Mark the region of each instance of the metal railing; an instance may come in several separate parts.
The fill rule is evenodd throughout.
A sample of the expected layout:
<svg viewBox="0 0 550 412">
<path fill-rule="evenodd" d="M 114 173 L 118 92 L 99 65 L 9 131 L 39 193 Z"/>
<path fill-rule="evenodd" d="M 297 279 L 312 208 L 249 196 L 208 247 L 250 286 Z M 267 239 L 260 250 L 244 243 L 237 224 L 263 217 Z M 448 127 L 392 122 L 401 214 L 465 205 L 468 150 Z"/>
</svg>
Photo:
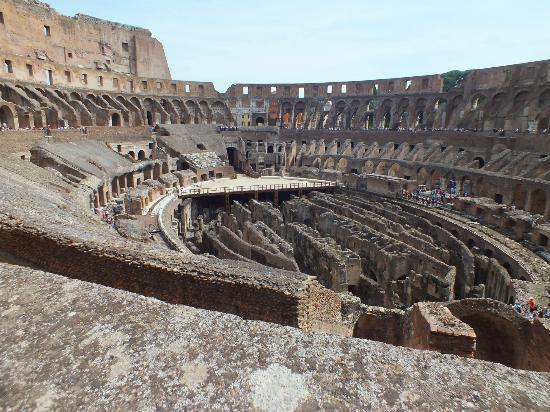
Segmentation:
<svg viewBox="0 0 550 412">
<path fill-rule="evenodd" d="M 209 188 L 196 188 L 192 187 L 184 188 L 180 188 L 179 192 L 180 196 L 191 195 L 214 194 L 220 194 L 244 192 L 269 191 L 292 190 L 335 187 L 337 186 L 337 182 L 323 181 L 316 181 L 312 182 L 298 182 L 282 184 L 257 185 L 241 186 L 243 185 L 236 186 Z"/>
</svg>

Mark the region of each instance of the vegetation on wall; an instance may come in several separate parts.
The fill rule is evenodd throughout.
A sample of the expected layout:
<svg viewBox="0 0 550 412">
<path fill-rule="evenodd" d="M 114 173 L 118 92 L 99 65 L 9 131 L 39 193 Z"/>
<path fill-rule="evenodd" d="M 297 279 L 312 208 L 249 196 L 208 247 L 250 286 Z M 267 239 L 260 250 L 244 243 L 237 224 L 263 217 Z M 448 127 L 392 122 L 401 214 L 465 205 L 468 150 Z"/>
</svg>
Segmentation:
<svg viewBox="0 0 550 412">
<path fill-rule="evenodd" d="M 461 71 L 459 70 L 453 70 L 448 72 L 441 75 L 443 82 L 443 92 L 448 92 L 453 88 L 462 86 L 466 78 L 472 70 Z"/>
</svg>

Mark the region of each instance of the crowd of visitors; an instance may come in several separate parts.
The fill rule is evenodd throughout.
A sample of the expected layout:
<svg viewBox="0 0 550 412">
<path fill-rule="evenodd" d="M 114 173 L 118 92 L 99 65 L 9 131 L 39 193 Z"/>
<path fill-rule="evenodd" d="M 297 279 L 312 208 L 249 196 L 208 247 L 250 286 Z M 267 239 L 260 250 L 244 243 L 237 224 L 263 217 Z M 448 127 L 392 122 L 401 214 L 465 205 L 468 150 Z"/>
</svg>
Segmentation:
<svg viewBox="0 0 550 412">
<path fill-rule="evenodd" d="M 457 188 L 456 180 L 450 180 L 446 189 L 438 187 L 434 189 L 429 189 L 424 185 L 417 186 L 414 191 L 410 191 L 403 189 L 400 196 L 404 199 L 428 206 L 443 206 L 451 202 L 455 198 L 461 195 L 466 197 L 470 193 L 458 193 Z"/>
<path fill-rule="evenodd" d="M 5 122 L 0 125 L 0 132 L 15 130 L 22 131 L 41 131 L 47 136 L 51 135 L 51 130 L 79 130 L 83 134 L 87 134 L 87 127 L 84 126 L 80 127 L 73 127 L 68 125 L 61 127 L 53 127 L 49 125 L 42 127 L 27 127 L 15 129 L 9 127 Z"/>
<path fill-rule="evenodd" d="M 550 319 L 550 303 L 544 308 L 537 305 L 535 298 L 531 297 L 523 304 L 518 302 L 513 305 L 514 310 L 519 314 L 529 319 L 537 318 L 543 318 Z"/>
<path fill-rule="evenodd" d="M 424 127 L 404 128 L 406 127 L 388 128 L 383 127 L 369 128 L 364 127 L 360 129 L 366 131 L 366 130 L 382 132 L 389 131 L 396 131 L 412 133 L 423 132 L 446 132 L 467 133 L 488 132 L 488 130 L 483 130 L 475 128 L 430 128 Z M 495 129 L 490 130 L 495 134 L 502 137 L 506 135 L 507 132 L 503 129 Z M 338 127 L 329 127 L 328 130 L 332 131 L 336 131 L 351 130 L 350 128 Z M 546 134 L 550 133 L 550 129 L 545 129 L 537 132 L 539 134 Z M 517 128 L 518 129 L 513 130 L 513 133 L 531 133 L 528 131 L 523 131 Z"/>
</svg>

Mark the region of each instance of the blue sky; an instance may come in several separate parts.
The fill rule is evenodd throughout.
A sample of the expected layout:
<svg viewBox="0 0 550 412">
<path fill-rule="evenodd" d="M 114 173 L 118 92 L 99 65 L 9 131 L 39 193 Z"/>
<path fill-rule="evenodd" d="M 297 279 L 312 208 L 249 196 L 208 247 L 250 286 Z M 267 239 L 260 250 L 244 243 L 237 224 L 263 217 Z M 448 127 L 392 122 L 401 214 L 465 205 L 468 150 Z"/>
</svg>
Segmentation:
<svg viewBox="0 0 550 412">
<path fill-rule="evenodd" d="M 369 0 L 302 0 L 298 1 L 206 0 L 49 0 L 49 4 L 64 15 L 87 14 L 106 19 L 148 28 L 164 45 L 173 79 L 182 80 L 213 81 L 220 92 L 233 83 L 264 83 L 348 81 L 442 73 L 450 70 L 489 67 L 550 58 L 550 0 L 462 0 L 453 2 L 428 0 L 373 1 Z"/>
</svg>

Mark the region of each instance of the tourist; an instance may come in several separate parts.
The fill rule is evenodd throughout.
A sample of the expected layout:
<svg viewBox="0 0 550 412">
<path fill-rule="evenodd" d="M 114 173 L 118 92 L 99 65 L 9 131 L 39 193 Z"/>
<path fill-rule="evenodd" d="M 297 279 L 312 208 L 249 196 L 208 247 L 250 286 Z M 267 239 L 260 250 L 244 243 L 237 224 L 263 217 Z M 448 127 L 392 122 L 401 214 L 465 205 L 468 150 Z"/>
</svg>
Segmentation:
<svg viewBox="0 0 550 412">
<path fill-rule="evenodd" d="M 533 313 L 537 311 L 538 307 L 536 303 L 536 300 L 532 297 L 530 297 L 527 302 L 528 309 L 530 313 Z"/>
<path fill-rule="evenodd" d="M 549 319 L 550 319 L 550 303 L 548 303 L 547 306 L 544 311 L 544 318 Z"/>
</svg>

